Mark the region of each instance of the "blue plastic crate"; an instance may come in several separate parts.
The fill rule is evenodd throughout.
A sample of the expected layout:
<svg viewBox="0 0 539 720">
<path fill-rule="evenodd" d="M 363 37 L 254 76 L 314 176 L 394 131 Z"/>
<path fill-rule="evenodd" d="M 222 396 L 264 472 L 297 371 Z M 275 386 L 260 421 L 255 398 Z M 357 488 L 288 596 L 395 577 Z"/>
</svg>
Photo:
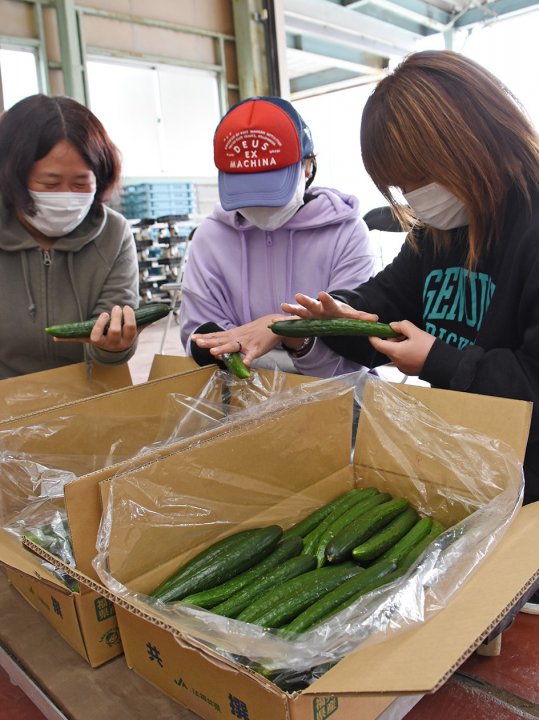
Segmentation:
<svg viewBox="0 0 539 720">
<path fill-rule="evenodd" d="M 157 217 L 168 215 L 188 215 L 196 213 L 196 192 L 194 183 L 142 183 L 124 186 L 121 201 L 121 211 L 126 218 Z"/>
</svg>

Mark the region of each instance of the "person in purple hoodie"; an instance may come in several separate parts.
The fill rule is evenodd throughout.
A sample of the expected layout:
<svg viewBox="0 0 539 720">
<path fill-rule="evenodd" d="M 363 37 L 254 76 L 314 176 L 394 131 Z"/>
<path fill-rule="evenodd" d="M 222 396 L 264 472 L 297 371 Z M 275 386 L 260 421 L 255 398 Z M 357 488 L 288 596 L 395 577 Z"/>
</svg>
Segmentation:
<svg viewBox="0 0 539 720">
<path fill-rule="evenodd" d="M 187 352 L 201 365 L 218 362 L 222 353 L 241 352 L 246 366 L 273 368 L 320 377 L 329 377 L 358 370 L 362 366 L 346 359 L 316 339 L 279 338 L 266 327 L 272 321 L 290 318 L 281 311 L 282 300 L 293 301 L 297 292 L 312 293 L 320 289 L 352 288 L 371 277 L 374 269 L 374 256 L 367 227 L 360 215 L 358 199 L 330 188 L 311 186 L 317 169 L 311 133 L 300 115 L 288 101 L 278 97 L 255 97 L 242 101 L 231 108 L 218 125 L 214 137 L 214 159 L 217 167 L 220 204 L 198 227 L 193 237 L 183 283 L 180 313 L 181 340 Z"/>
</svg>

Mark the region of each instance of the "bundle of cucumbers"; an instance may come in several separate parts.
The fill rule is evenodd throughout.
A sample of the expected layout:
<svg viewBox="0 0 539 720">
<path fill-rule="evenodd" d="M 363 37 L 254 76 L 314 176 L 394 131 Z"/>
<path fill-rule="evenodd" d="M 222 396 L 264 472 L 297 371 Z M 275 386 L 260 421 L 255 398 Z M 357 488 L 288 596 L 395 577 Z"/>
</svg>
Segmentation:
<svg viewBox="0 0 539 720">
<path fill-rule="evenodd" d="M 373 487 L 351 489 L 318 509 L 300 522 L 284 531 L 278 524 L 237 532 L 212 545 L 182 566 L 151 593 L 151 597 L 166 603 L 179 601 L 210 610 L 216 614 L 273 629 L 286 637 L 307 631 L 339 612 L 365 594 L 400 577 L 445 529 L 440 523 L 428 517 L 421 517 L 405 498 L 392 496 Z"/>
</svg>

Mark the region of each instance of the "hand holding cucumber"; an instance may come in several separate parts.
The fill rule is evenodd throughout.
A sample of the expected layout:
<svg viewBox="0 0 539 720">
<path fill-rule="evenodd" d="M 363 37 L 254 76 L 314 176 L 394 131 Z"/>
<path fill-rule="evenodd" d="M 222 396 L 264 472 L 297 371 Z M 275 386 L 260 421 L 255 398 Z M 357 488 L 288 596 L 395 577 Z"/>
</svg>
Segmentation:
<svg viewBox="0 0 539 720">
<path fill-rule="evenodd" d="M 253 321 L 240 326 L 216 332 L 197 334 L 193 334 L 191 338 L 199 347 L 208 349 L 212 355 L 220 357 L 226 362 L 225 354 L 241 354 L 244 365 L 248 368 L 254 360 L 269 352 L 280 342 L 281 338 L 270 331 L 267 326 L 273 319 L 288 319 L 285 315 L 280 316 L 274 314 L 261 317 Z"/>
<path fill-rule="evenodd" d="M 163 304 L 156 303 L 142 306 L 135 310 L 128 306 L 121 307 L 116 305 L 111 310 L 110 314 L 106 312 L 101 313 L 97 318 L 79 322 L 66 323 L 45 328 L 45 332 L 53 337 L 53 341 L 87 342 L 107 351 L 120 352 L 131 347 L 139 331 L 147 325 L 166 316 L 170 311 L 170 306 Z"/>
<path fill-rule="evenodd" d="M 346 318 L 374 322 L 378 322 L 378 315 L 357 310 L 346 304 L 331 297 L 328 293 L 321 291 L 316 299 L 298 292 L 295 296 L 297 304 L 285 303 L 281 303 L 281 308 L 284 312 L 292 314 L 303 319 L 331 319 Z"/>
</svg>

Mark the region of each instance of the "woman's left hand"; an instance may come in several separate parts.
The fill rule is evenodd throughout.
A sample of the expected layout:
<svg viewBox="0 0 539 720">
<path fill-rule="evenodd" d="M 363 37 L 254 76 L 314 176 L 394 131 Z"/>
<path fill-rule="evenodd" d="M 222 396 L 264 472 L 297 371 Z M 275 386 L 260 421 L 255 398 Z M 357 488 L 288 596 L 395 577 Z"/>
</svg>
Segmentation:
<svg viewBox="0 0 539 720">
<path fill-rule="evenodd" d="M 371 345 L 379 352 L 385 354 L 401 373 L 408 375 L 418 376 L 421 372 L 427 357 L 436 339 L 434 336 L 422 330 L 408 320 L 390 323 L 391 327 L 403 337 L 393 340 L 386 340 L 374 337 L 369 338 Z"/>
<path fill-rule="evenodd" d="M 114 306 L 110 314 L 105 312 L 99 315 L 93 328 L 89 339 L 92 344 L 103 350 L 114 352 L 118 352 L 126 350 L 132 346 L 136 338 L 138 333 L 134 311 L 131 307 L 127 306 L 122 307 L 118 306 Z M 102 333 L 110 316 L 110 322 L 106 336 Z"/>
<path fill-rule="evenodd" d="M 90 343 L 101 349 L 112 352 L 120 352 L 128 349 L 133 345 L 138 333 L 134 311 L 131 307 L 127 306 L 122 307 L 118 306 L 114 306 L 110 313 L 104 312 L 99 315 L 92 329 L 90 336 L 86 338 L 65 338 L 53 337 L 54 342 L 69 342 Z M 103 332 L 110 318 L 110 325 L 105 336 Z"/>
</svg>

